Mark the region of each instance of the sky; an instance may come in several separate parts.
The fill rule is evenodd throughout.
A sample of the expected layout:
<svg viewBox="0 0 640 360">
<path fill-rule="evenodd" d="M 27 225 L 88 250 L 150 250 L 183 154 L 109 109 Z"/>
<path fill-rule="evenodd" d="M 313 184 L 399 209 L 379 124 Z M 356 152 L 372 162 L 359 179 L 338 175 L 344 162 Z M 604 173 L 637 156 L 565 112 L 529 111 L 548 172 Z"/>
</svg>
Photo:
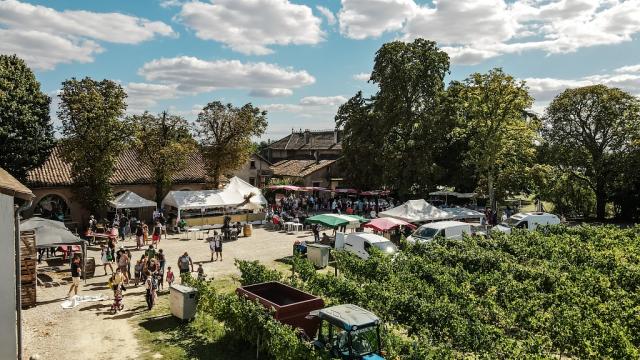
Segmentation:
<svg viewBox="0 0 640 360">
<path fill-rule="evenodd" d="M 168 111 L 194 121 L 201 107 L 212 101 L 229 102 L 239 106 L 249 102 L 268 111 L 269 126 L 262 139 L 278 140 L 295 129 L 333 129 L 337 107 L 360 90 L 369 95 L 375 93 L 377 87 L 367 82 L 376 50 L 386 42 L 397 40 L 410 41 L 419 37 L 435 41 L 451 57 L 451 72 L 446 81 L 461 80 L 475 72 L 483 72 L 498 67 L 526 82 L 536 101 L 532 110 L 541 113 L 552 98 L 566 88 L 601 83 L 640 95 L 640 0 L 308 0 L 71 0 L 37 1 L 0 0 L 0 54 L 18 54 L 34 70 L 43 90 L 52 96 L 52 118 L 57 108 L 56 94 L 65 78 L 111 79 L 120 83 L 128 93 L 128 113 Z"/>
</svg>

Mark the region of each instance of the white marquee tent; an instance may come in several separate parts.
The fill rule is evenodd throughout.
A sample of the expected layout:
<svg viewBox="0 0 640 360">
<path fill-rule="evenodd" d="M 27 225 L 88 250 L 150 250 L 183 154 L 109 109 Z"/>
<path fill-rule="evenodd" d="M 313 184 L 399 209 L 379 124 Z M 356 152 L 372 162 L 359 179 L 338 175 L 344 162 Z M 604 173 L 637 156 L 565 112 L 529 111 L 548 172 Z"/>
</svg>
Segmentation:
<svg viewBox="0 0 640 360">
<path fill-rule="evenodd" d="M 174 207 L 178 209 L 178 217 L 180 217 L 180 210 L 216 208 L 231 208 L 251 210 L 259 209 L 266 205 L 267 201 L 260 190 L 237 177 L 233 177 L 224 189 L 192 191 L 170 191 L 165 197 L 162 202 L 162 208 L 166 205 Z"/>
<path fill-rule="evenodd" d="M 485 216 L 483 213 L 470 209 L 462 207 L 452 207 L 450 208 L 443 208 L 441 209 L 452 214 L 455 220 L 475 220 L 480 221 Z"/>
<path fill-rule="evenodd" d="M 445 211 L 441 210 L 425 201 L 424 199 L 419 199 L 417 200 L 410 200 L 396 207 L 379 213 L 379 217 L 390 217 L 413 223 L 452 219 L 453 215 Z"/>
<path fill-rule="evenodd" d="M 112 207 L 116 209 L 127 209 L 149 207 L 156 207 L 157 203 L 153 201 L 144 198 L 131 191 L 125 191 L 114 199 L 109 202 Z"/>
</svg>

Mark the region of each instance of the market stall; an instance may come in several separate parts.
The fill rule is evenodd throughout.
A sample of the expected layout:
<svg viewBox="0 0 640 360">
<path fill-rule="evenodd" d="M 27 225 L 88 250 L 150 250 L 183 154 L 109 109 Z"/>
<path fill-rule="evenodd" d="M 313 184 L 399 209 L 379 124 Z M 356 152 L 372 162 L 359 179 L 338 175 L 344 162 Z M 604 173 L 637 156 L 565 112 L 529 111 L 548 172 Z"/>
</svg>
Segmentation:
<svg viewBox="0 0 640 360">
<path fill-rule="evenodd" d="M 162 207 L 171 207 L 177 210 L 177 222 L 181 219 L 183 212 L 190 212 L 191 218 L 186 220 L 190 226 L 202 226 L 216 224 L 222 224 L 225 215 L 231 215 L 232 222 L 241 221 L 252 221 L 264 219 L 264 215 L 248 216 L 253 212 L 262 209 L 268 204 L 260 189 L 245 182 L 237 177 L 233 177 L 224 189 L 191 191 L 170 191 L 162 201 Z"/>
<path fill-rule="evenodd" d="M 441 209 L 451 214 L 455 220 L 468 221 L 475 221 L 480 222 L 485 216 L 483 213 L 470 209 L 462 207 L 450 207 Z"/>
<path fill-rule="evenodd" d="M 133 192 L 129 191 L 126 191 L 119 195 L 109 202 L 110 206 L 116 209 L 130 209 L 148 207 L 156 207 L 157 203 L 154 201 L 148 200 L 140 196 Z"/>
<path fill-rule="evenodd" d="M 71 247 L 73 253 L 75 249 L 82 252 L 82 276 L 86 282 L 86 254 L 87 256 L 86 242 L 78 237 L 66 228 L 63 222 L 34 217 L 22 222 L 20 226 L 21 231 L 34 231 L 35 235 L 37 249 L 42 249 L 56 247 L 67 246 Z"/>
<path fill-rule="evenodd" d="M 392 230 L 400 226 L 408 227 L 414 229 L 416 228 L 416 226 L 408 222 L 394 218 L 388 217 L 379 218 L 373 219 L 369 222 L 363 225 L 364 226 L 380 232 L 384 232 Z"/>
<path fill-rule="evenodd" d="M 424 199 L 420 199 L 416 200 L 410 200 L 396 207 L 379 213 L 379 217 L 389 217 L 413 223 L 427 222 L 452 219 L 453 215 L 445 211 L 441 210 L 425 201 Z"/>
</svg>

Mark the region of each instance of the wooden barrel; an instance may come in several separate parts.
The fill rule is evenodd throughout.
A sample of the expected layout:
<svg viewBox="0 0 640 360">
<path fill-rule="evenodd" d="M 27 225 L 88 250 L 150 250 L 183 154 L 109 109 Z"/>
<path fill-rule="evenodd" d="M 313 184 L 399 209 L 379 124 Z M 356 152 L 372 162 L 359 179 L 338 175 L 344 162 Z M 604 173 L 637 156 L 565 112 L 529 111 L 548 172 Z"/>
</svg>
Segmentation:
<svg viewBox="0 0 640 360">
<path fill-rule="evenodd" d="M 243 228 L 243 235 L 246 237 L 250 237 L 252 234 L 252 225 L 250 224 L 245 224 Z"/>
<path fill-rule="evenodd" d="M 86 277 L 89 278 L 93 277 L 95 273 L 95 268 L 96 266 L 94 257 L 87 257 L 86 262 L 86 267 L 85 269 L 86 273 Z"/>
</svg>

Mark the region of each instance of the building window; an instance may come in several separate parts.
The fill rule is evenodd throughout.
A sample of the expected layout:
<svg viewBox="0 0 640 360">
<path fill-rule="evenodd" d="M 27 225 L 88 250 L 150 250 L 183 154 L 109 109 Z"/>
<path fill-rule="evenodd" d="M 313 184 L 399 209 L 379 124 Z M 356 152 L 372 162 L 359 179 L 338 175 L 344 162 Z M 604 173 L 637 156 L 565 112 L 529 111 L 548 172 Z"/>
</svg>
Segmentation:
<svg viewBox="0 0 640 360">
<path fill-rule="evenodd" d="M 251 169 L 255 169 L 256 168 L 255 163 L 254 159 L 253 161 L 252 159 L 250 162 L 250 167 Z"/>
<path fill-rule="evenodd" d="M 255 179 L 254 177 L 250 177 L 249 180 L 250 185 L 254 186 L 256 185 L 255 183 Z"/>
<path fill-rule="evenodd" d="M 312 183 L 312 187 L 320 187 L 321 182 L 317 181 L 313 181 Z"/>
</svg>

